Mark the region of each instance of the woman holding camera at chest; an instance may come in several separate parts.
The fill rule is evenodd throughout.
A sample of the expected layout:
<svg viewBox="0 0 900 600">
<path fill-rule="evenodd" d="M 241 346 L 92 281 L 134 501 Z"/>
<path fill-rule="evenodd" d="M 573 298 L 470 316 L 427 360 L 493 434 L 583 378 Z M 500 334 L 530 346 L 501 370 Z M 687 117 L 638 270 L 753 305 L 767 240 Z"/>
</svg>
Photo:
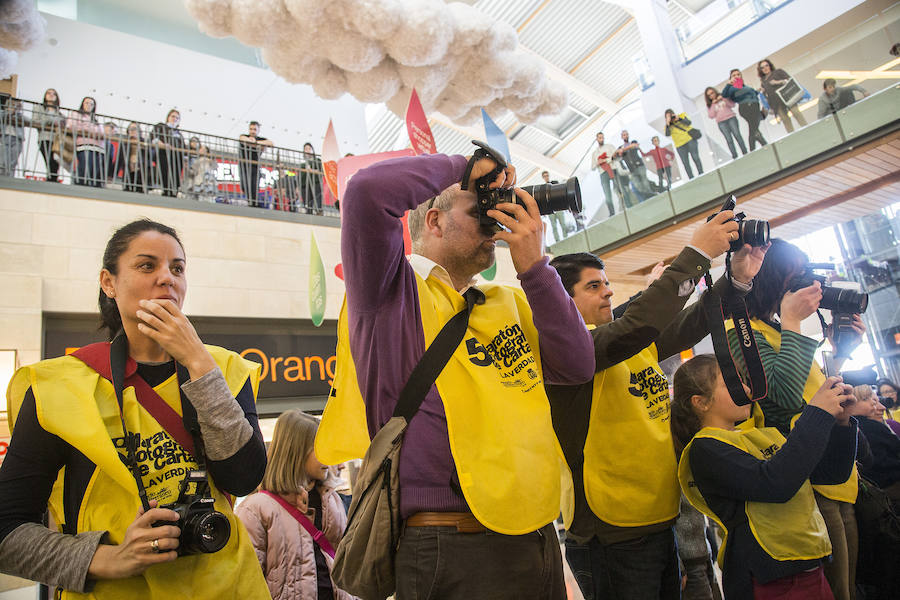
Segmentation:
<svg viewBox="0 0 900 600">
<path fill-rule="evenodd" d="M 268 591 L 246 533 L 233 514 L 227 494 L 245 495 L 260 482 L 267 463 L 255 407 L 259 368 L 230 351 L 203 344 L 181 309 L 186 292 L 185 253 L 175 231 L 159 223 L 141 219 L 119 229 L 107 243 L 100 275 L 100 317 L 113 342 L 88 345 L 69 355 L 21 368 L 13 377 L 7 395 L 13 432 L 8 452 L 0 471 L 0 571 L 59 587 L 62 598 L 268 598 Z M 40 524 L 47 507 L 59 532 L 50 531 Z"/>
<path fill-rule="evenodd" d="M 819 342 L 801 333 L 800 323 L 819 309 L 823 294 L 820 282 L 809 277 L 807 256 L 795 246 L 783 240 L 773 239 L 751 291 L 746 298 L 747 308 L 768 386 L 768 397 L 757 404 L 765 417 L 765 427 L 776 427 L 784 436 L 789 434 L 794 419 L 825 381 L 826 376 L 813 358 Z M 852 599 L 857 548 L 855 519 L 853 509 L 858 490 L 856 468 L 843 484 L 826 486 L 814 485 L 816 501 L 825 520 L 834 551 L 832 561 L 825 565 L 826 575 L 837 600 Z M 865 329 L 859 314 L 853 314 L 850 321 L 850 332 L 843 333 L 844 338 L 835 353 L 838 360 L 837 369 L 860 342 Z M 729 322 L 728 339 L 732 354 L 743 373 L 747 373 L 736 332 Z M 827 335 L 831 341 L 833 335 L 829 326 Z"/>
</svg>

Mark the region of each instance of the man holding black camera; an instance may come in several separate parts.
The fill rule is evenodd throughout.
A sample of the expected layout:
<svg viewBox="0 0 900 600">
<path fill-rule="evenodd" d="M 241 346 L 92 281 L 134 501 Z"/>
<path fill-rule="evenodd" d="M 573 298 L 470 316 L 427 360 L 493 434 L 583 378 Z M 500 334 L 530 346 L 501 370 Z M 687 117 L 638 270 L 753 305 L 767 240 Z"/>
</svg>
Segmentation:
<svg viewBox="0 0 900 600">
<path fill-rule="evenodd" d="M 552 522 L 560 513 L 560 501 L 569 480 L 564 458 L 554 434 L 543 380 L 572 385 L 589 380 L 594 373 L 590 334 L 543 252 L 543 227 L 535 200 L 521 189 L 514 190 L 518 203 L 501 202 L 481 215 L 473 191 L 477 182 L 490 178 L 491 190 L 509 190 L 516 182 L 515 170 L 483 153 L 468 161 L 462 156 L 428 155 L 383 161 L 356 173 L 344 197 L 342 256 L 345 275 L 349 346 L 366 412 L 369 436 L 373 436 L 391 417 L 402 389 L 439 329 L 474 296 L 475 302 L 463 341 L 439 375 L 406 430 L 399 462 L 400 512 L 404 522 L 395 564 L 398 600 L 427 596 L 446 598 L 566 598 L 558 542 Z M 473 277 L 493 264 L 496 242 L 506 241 L 523 291 L 494 284 L 473 288 Z M 401 218 L 408 209 L 413 255 L 406 261 Z M 338 394 L 350 384 L 338 375 L 335 385 Z M 496 219 L 506 230 L 483 224 L 485 217 Z"/>
<path fill-rule="evenodd" d="M 587 325 L 592 325 L 596 374 L 591 382 L 580 385 L 547 385 L 554 426 L 572 472 L 575 491 L 574 520 L 567 526 L 566 557 L 585 597 L 643 599 L 680 598 L 680 581 L 673 525 L 678 514 L 680 497 L 669 419 L 668 382 L 658 362 L 694 345 L 707 335 L 709 329 L 701 301 L 682 311 L 696 284 L 710 267 L 710 260 L 724 253 L 739 235 L 733 212 L 725 209 L 697 229 L 690 243 L 651 286 L 632 301 L 621 318 L 612 320 L 611 290 L 601 259 L 586 253 L 558 256 L 552 262 Z M 766 250 L 745 245 L 732 258 L 732 281 L 723 276 L 712 288 L 721 296 L 748 291 Z"/>
</svg>

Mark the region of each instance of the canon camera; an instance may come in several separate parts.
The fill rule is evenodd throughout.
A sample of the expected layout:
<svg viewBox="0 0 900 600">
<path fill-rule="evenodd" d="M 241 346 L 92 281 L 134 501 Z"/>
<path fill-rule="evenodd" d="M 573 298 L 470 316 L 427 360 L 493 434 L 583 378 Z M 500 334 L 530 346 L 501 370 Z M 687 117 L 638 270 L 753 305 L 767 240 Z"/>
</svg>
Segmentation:
<svg viewBox="0 0 900 600">
<path fill-rule="evenodd" d="M 231 527 L 228 518 L 214 508 L 214 499 L 211 495 L 206 470 L 190 470 L 180 484 L 178 498 L 175 502 L 159 507 L 175 511 L 180 517 L 175 525 L 181 529 L 177 554 L 180 556 L 205 553 L 213 553 L 222 549 L 230 539 Z M 159 521 L 153 526 L 172 525 L 171 521 Z M 195 493 L 188 493 L 191 484 L 195 484 Z"/>
<path fill-rule="evenodd" d="M 504 156 L 483 142 L 472 140 L 473 144 L 479 147 L 475 152 L 463 180 L 463 187 L 467 184 L 472 165 L 480 158 L 490 157 L 498 164 L 496 169 L 475 181 L 476 201 L 480 226 L 498 226 L 497 220 L 487 215 L 488 210 L 495 209 L 498 203 L 520 203 L 513 189 L 490 189 L 490 184 L 496 180 L 497 176 L 507 165 Z M 573 177 L 562 183 L 545 183 L 532 186 L 523 186 L 522 189 L 534 198 L 541 215 L 548 215 L 562 211 L 570 211 L 574 214 L 580 213 L 582 209 L 581 188 L 577 177 Z"/>
<path fill-rule="evenodd" d="M 729 251 L 735 252 L 741 249 L 746 243 L 753 247 L 759 247 L 766 246 L 770 240 L 770 226 L 769 221 L 753 219 L 747 219 L 745 213 L 741 212 L 737 212 L 732 220 L 738 224 L 738 237 L 730 242 Z M 706 221 L 709 221 L 722 211 L 729 210 L 734 210 L 736 206 L 736 200 L 735 196 L 731 195 L 725 201 L 720 211 L 709 216 Z"/>
</svg>

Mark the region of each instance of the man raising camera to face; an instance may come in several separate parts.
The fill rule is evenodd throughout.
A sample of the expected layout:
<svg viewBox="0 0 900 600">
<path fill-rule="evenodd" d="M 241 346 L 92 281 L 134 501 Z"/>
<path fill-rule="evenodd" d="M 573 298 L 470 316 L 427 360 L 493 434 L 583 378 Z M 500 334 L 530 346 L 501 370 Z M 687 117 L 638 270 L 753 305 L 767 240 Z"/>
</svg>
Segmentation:
<svg viewBox="0 0 900 600">
<path fill-rule="evenodd" d="M 334 386 L 338 398 L 347 387 L 358 384 L 364 402 L 369 436 L 373 436 L 391 417 L 400 393 L 417 363 L 442 327 L 473 298 L 475 303 L 461 344 L 442 370 L 406 429 L 399 461 L 400 515 L 404 521 L 395 563 L 397 600 L 428 596 L 446 598 L 566 598 L 561 561 L 553 520 L 560 514 L 560 498 L 570 479 L 553 430 L 543 380 L 572 385 L 589 380 L 594 373 L 590 334 L 543 251 L 543 228 L 534 198 L 516 188 L 517 203 L 501 202 L 485 213 L 506 229 L 483 225 L 473 190 L 478 180 L 495 172 L 490 189 L 513 188 L 516 170 L 482 154 L 471 160 L 468 181 L 462 182 L 468 161 L 462 156 L 428 155 L 383 161 L 355 174 L 343 200 L 342 258 L 346 284 L 347 338 L 357 377 L 343 380 L 341 364 Z M 494 263 L 496 242 L 506 241 L 522 290 L 493 284 L 473 287 L 473 277 Z M 405 260 L 401 218 L 408 209 L 413 255 Z"/>
<path fill-rule="evenodd" d="M 710 268 L 710 260 L 724 253 L 741 236 L 732 210 L 723 210 L 696 230 L 689 244 L 651 286 L 631 301 L 621 318 L 613 319 L 611 299 L 613 294 L 601 260 L 591 253 L 559 255 L 550 263 L 557 269 L 566 288 L 592 332 L 596 373 L 592 381 L 581 385 L 547 385 L 554 426 L 572 472 L 575 492 L 574 519 L 567 524 L 566 557 L 585 597 L 642 600 L 680 598 L 680 581 L 673 525 L 679 511 L 680 496 L 670 426 L 668 382 L 658 362 L 695 345 L 710 331 L 700 300 L 682 311 L 696 284 Z M 763 260 L 765 249 L 744 244 L 732 257 L 732 280 L 724 275 L 712 288 L 721 296 L 746 293 Z"/>
</svg>

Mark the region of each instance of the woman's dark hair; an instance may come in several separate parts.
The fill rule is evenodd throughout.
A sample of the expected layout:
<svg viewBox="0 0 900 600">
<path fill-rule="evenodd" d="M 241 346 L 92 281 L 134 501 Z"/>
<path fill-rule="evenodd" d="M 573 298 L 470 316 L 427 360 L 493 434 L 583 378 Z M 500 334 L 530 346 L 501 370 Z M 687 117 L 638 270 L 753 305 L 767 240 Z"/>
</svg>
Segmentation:
<svg viewBox="0 0 900 600">
<path fill-rule="evenodd" d="M 581 273 L 586 268 L 590 268 L 603 270 L 605 267 L 604 262 L 594 254 L 585 252 L 557 256 L 550 261 L 550 265 L 556 269 L 562 281 L 564 287 L 570 296 L 574 296 L 573 290 L 575 285 L 581 278 Z"/>
<path fill-rule="evenodd" d="M 78 111 L 81 115 L 88 114 L 91 121 L 96 122 L 96 116 L 97 102 L 93 97 L 87 96 L 82 99 Z M 84 104 L 86 100 L 91 100 L 93 103 L 93 107 L 90 113 L 84 113 Z"/>
<path fill-rule="evenodd" d="M 56 96 L 56 100 L 53 106 L 59 109 L 60 103 L 59 94 L 55 88 L 48 88 L 43 95 L 42 104 L 44 108 L 48 107 L 47 96 L 47 92 L 53 91 Z"/>
<path fill-rule="evenodd" d="M 708 93 L 710 90 L 714 91 L 717 96 L 719 96 L 720 95 L 717 89 L 713 87 L 710 86 L 705 89 L 704 93 L 704 97 L 706 104 L 708 108 L 711 106 L 712 102 L 713 101 L 709 99 Z"/>
<path fill-rule="evenodd" d="M 173 237 L 183 249 L 183 245 L 174 229 L 163 224 L 144 218 L 129 223 L 118 229 L 109 240 L 104 251 L 102 262 L 102 268 L 114 275 L 118 274 L 118 261 L 121 255 L 126 251 L 132 240 L 142 233 L 149 231 L 153 231 Z M 106 296 L 102 288 L 99 290 L 100 330 L 106 330 L 111 341 L 122 327 L 122 321 L 115 300 Z"/>
<path fill-rule="evenodd" d="M 875 383 L 875 387 L 878 391 L 884 385 L 891 387 L 900 397 L 900 386 L 894 383 L 890 380 L 886 378 L 880 378 Z"/>
<path fill-rule="evenodd" d="M 786 285 L 788 278 L 796 274 L 808 261 L 807 255 L 794 245 L 782 239 L 773 238 L 760 269 L 753 281 L 753 288 L 747 296 L 746 301 L 749 317 L 768 320 L 778 311 L 781 300 L 786 290 Z"/>
<path fill-rule="evenodd" d="M 758 62 L 757 69 L 757 73 L 760 80 L 764 80 L 765 76 L 762 72 L 762 68 L 761 67 L 763 63 L 768 63 L 770 70 L 770 74 L 775 71 L 775 67 L 771 60 L 766 58 Z"/>
<path fill-rule="evenodd" d="M 676 454 L 679 458 L 684 449 L 694 436 L 702 427 L 701 420 L 694 408 L 692 398 L 696 395 L 711 399 L 715 389 L 716 378 L 719 371 L 719 367 L 715 355 L 703 354 L 695 357 L 682 364 L 675 372 L 673 376 L 673 397 L 671 405 L 670 425 Z"/>
</svg>

